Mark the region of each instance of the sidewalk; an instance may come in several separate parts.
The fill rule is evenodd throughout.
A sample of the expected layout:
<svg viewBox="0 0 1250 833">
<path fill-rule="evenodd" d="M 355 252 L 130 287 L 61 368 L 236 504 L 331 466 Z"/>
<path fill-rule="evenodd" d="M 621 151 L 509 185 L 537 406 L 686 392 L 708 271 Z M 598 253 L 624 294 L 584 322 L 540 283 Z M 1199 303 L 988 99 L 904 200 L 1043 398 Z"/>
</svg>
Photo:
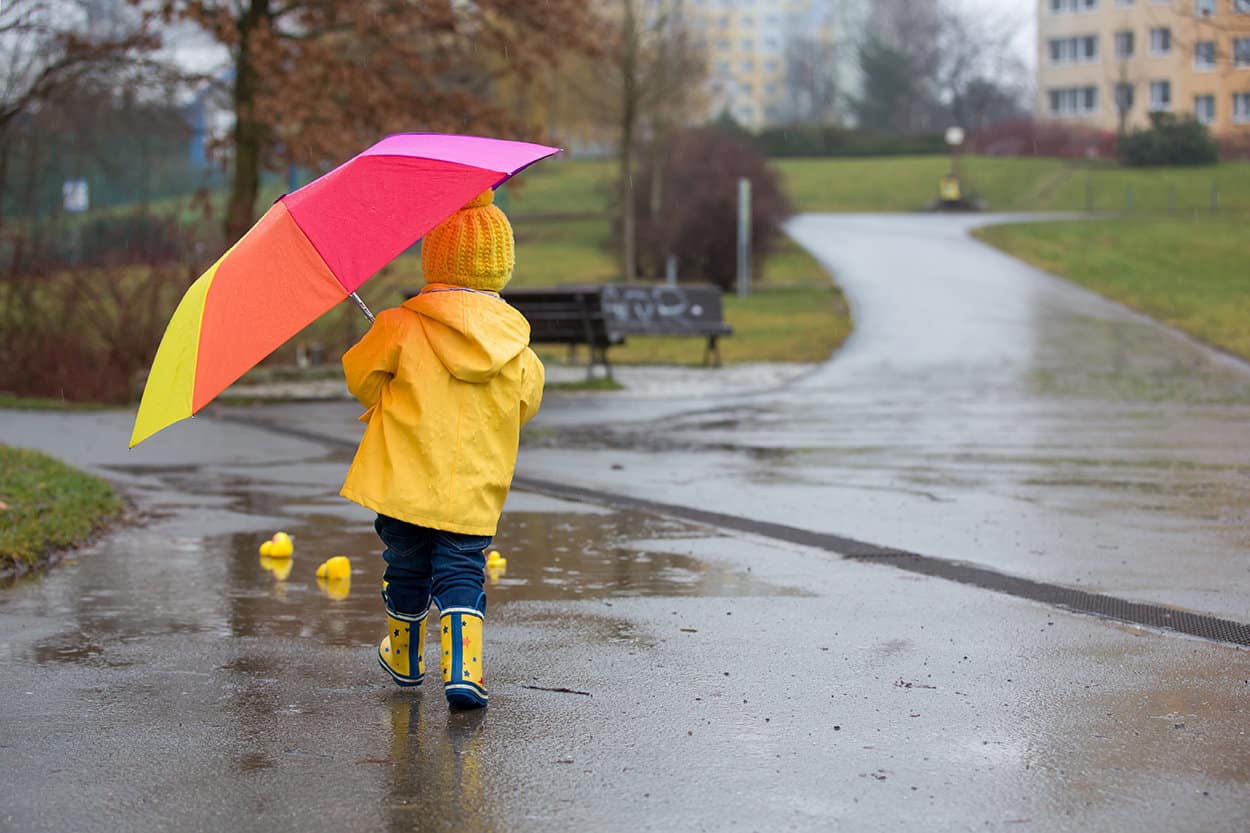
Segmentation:
<svg viewBox="0 0 1250 833">
<path fill-rule="evenodd" d="M 613 365 L 613 376 L 624 389 L 619 391 L 562 390 L 558 394 L 643 399 L 662 399 L 677 395 L 687 398 L 741 395 L 778 389 L 810 373 L 820 365 L 805 363 L 747 363 L 718 367 Z M 220 398 L 224 402 L 311 401 L 352 400 L 340 375 L 333 375 L 332 364 L 310 369 L 308 379 L 261 379 L 247 377 L 227 390 Z M 558 392 L 550 386 L 575 385 L 587 379 L 586 366 L 549 363 L 546 367 L 547 396 Z"/>
</svg>

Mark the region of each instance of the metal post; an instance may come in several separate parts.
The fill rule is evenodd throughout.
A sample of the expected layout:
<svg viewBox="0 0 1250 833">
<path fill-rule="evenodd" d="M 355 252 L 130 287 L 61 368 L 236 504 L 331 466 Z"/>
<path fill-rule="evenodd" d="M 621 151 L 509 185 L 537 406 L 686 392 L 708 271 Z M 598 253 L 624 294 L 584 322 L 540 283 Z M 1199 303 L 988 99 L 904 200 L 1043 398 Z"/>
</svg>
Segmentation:
<svg viewBox="0 0 1250 833">
<path fill-rule="evenodd" d="M 1125 192 L 1125 208 L 1127 213 L 1132 213 L 1134 210 L 1134 188 L 1132 184 L 1127 184 Z"/>
<path fill-rule="evenodd" d="M 1177 200 L 1176 190 L 1174 185 L 1169 185 L 1168 190 L 1168 212 L 1171 214 L 1175 213 Z"/>
<path fill-rule="evenodd" d="M 1088 213 L 1093 211 L 1094 196 L 1092 180 L 1091 182 L 1088 178 L 1085 183 L 1085 208 Z"/>
<path fill-rule="evenodd" d="M 751 236 L 751 184 L 748 178 L 740 178 L 738 193 L 738 241 L 737 252 L 738 264 L 737 275 L 737 293 L 740 298 L 748 297 L 751 278 L 750 260 L 751 256 L 750 240 Z"/>
<path fill-rule="evenodd" d="M 1217 181 L 1213 180 L 1211 185 L 1210 194 L 1210 208 L 1213 213 L 1218 212 L 1219 208 L 1219 189 Z"/>
<path fill-rule="evenodd" d="M 677 274 L 677 268 L 678 260 L 675 255 L 668 255 L 666 259 L 666 284 L 669 286 L 676 286 L 678 281 Z"/>
</svg>

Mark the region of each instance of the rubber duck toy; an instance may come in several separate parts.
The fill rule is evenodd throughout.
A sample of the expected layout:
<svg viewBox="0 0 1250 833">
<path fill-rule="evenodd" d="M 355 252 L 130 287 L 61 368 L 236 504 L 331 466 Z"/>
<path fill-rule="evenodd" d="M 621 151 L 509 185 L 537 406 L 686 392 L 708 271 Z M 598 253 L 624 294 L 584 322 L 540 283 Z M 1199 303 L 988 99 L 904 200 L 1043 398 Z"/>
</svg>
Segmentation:
<svg viewBox="0 0 1250 833">
<path fill-rule="evenodd" d="M 500 577 L 506 573 L 507 558 L 502 557 L 498 550 L 493 550 L 489 552 L 486 563 L 486 575 L 492 585 L 497 584 Z"/>
<path fill-rule="evenodd" d="M 316 570 L 316 576 L 319 578 L 324 578 L 328 580 L 341 580 L 350 577 L 351 571 L 350 560 L 345 556 L 335 556 L 322 563 Z"/>
<path fill-rule="evenodd" d="M 281 558 L 290 558 L 293 554 L 293 538 L 285 532 L 279 531 L 269 540 L 260 545 L 259 553 L 262 557 Z"/>
<path fill-rule="evenodd" d="M 316 570 L 316 582 L 318 586 L 327 597 L 334 600 L 342 600 L 347 598 L 350 592 L 351 577 L 351 569 L 350 560 L 345 556 L 335 556 L 322 563 Z"/>
</svg>

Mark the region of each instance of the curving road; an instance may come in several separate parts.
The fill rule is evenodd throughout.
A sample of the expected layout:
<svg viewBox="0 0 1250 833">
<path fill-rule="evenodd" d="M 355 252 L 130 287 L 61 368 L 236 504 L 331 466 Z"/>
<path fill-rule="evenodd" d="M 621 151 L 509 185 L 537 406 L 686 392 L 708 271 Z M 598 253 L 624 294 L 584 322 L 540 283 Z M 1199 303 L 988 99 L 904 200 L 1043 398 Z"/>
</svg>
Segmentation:
<svg viewBox="0 0 1250 833">
<path fill-rule="evenodd" d="M 779 392 L 698 404 L 671 402 L 634 412 L 648 421 L 631 428 L 605 428 L 631 438 L 633 446 L 662 446 L 667 466 L 645 466 L 645 481 L 574 462 L 556 451 L 528 459 L 540 473 L 664 502 L 708 508 L 945 558 L 980 563 L 1011 574 L 1212 613 L 1246 622 L 1250 615 L 1250 369 L 1155 322 L 1001 254 L 967 236 L 971 226 L 1002 218 L 955 216 L 870 216 L 806 215 L 793 221 L 789 232 L 836 275 L 852 306 L 857 330 L 839 353 L 807 378 Z"/>
</svg>

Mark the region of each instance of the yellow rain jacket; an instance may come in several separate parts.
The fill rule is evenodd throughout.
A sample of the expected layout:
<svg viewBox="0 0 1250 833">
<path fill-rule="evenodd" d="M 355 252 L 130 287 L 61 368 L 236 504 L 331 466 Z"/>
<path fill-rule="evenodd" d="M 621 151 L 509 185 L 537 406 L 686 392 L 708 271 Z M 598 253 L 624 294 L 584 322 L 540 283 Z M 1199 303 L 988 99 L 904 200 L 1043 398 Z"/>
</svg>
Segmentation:
<svg viewBox="0 0 1250 833">
<path fill-rule="evenodd" d="M 514 474 L 521 427 L 540 409 L 545 368 L 529 346 L 530 327 L 524 316 L 495 294 L 433 283 L 399 307 L 381 312 L 367 334 L 342 357 L 348 389 L 368 410 L 359 418 L 368 425 L 340 494 L 374 511 L 420 526 L 469 535 L 493 536 Z"/>
</svg>

